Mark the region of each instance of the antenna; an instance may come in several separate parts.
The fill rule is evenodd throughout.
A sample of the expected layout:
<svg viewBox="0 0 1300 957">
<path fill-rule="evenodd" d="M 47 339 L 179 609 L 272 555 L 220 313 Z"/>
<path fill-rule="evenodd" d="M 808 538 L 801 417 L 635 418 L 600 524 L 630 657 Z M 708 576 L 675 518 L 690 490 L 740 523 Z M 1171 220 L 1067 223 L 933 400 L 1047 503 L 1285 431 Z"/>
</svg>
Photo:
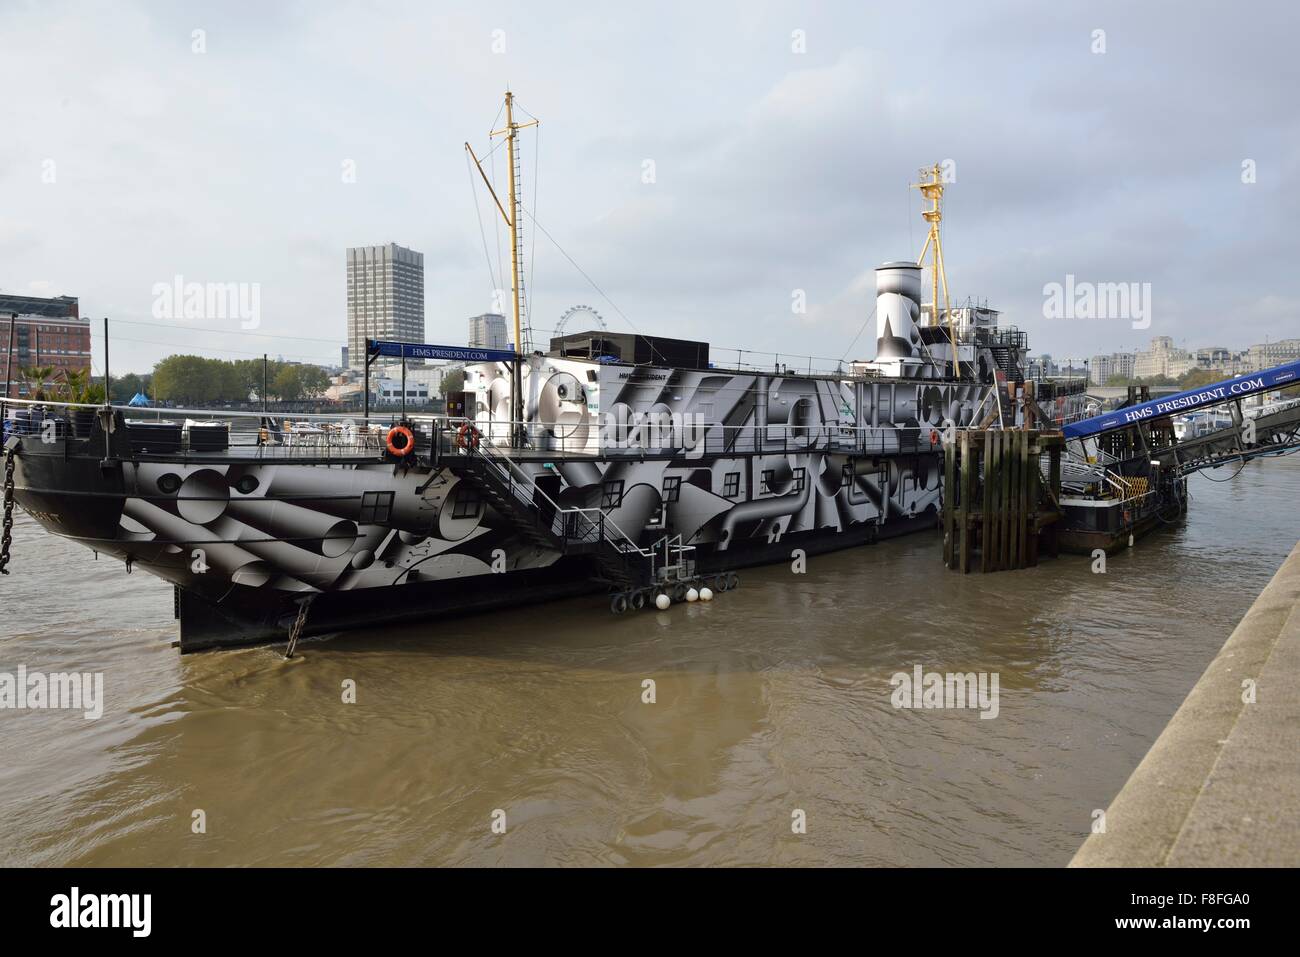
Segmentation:
<svg viewBox="0 0 1300 957">
<path fill-rule="evenodd" d="M 923 198 L 931 203 L 930 208 L 922 211 L 922 216 L 930 227 L 925 243 L 917 261 L 919 265 L 925 266 L 926 252 L 931 251 L 932 289 L 932 302 L 931 325 L 939 325 L 939 286 L 942 281 L 945 314 L 948 320 L 948 331 L 957 379 L 962 378 L 954 319 L 949 300 L 949 293 L 941 246 L 939 225 L 942 218 L 941 202 L 944 190 L 941 166 L 937 163 L 929 168 L 922 168 L 918 173 L 924 180 L 912 186 L 920 190 Z"/>
<path fill-rule="evenodd" d="M 511 248 L 513 324 L 516 357 L 512 385 L 512 405 L 518 445 L 523 445 L 524 405 L 522 391 L 522 363 L 525 358 L 521 318 L 523 309 L 522 266 L 522 243 L 519 225 L 521 212 L 519 182 L 520 172 L 517 141 L 517 131 L 540 124 L 536 119 L 523 124 L 514 122 L 514 107 L 513 94 L 508 88 L 505 95 L 506 126 L 491 132 L 490 137 L 506 135 L 509 184 L 509 210 L 508 214 L 495 192 L 471 146 L 466 142 L 465 147 L 480 173 L 509 229 Z"/>
</svg>

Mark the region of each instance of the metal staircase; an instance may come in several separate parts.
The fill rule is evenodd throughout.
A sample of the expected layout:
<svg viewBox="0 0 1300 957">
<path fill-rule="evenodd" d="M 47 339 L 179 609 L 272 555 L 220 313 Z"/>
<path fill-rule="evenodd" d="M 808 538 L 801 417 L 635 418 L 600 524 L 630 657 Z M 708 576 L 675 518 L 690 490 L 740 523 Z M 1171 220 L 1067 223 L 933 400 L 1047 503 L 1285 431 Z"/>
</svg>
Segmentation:
<svg viewBox="0 0 1300 957">
<path fill-rule="evenodd" d="M 509 520 L 523 537 L 539 546 L 556 550 L 568 555 L 588 555 L 594 560 L 599 580 L 613 587 L 625 590 L 649 586 L 655 579 L 656 548 L 642 548 L 617 525 L 608 513 L 598 508 L 562 508 L 523 470 L 504 452 L 484 441 L 479 446 L 465 449 L 463 455 L 449 457 L 443 461 L 479 491 L 485 501 Z M 674 547 L 679 554 L 683 548 L 680 542 Z"/>
</svg>

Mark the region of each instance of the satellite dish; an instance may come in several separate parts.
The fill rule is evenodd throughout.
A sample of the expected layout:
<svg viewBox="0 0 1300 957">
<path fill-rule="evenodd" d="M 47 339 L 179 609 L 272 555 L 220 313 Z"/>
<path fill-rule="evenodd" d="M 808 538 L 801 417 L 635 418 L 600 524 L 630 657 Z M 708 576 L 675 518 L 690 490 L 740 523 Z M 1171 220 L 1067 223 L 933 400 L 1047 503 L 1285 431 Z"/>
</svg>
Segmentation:
<svg viewBox="0 0 1300 957">
<path fill-rule="evenodd" d="M 603 332 L 607 330 L 607 325 L 598 311 L 587 305 L 580 304 L 571 307 L 561 316 L 554 331 L 556 339 L 563 336 L 566 325 L 576 316 L 583 322 L 587 323 Z"/>
</svg>

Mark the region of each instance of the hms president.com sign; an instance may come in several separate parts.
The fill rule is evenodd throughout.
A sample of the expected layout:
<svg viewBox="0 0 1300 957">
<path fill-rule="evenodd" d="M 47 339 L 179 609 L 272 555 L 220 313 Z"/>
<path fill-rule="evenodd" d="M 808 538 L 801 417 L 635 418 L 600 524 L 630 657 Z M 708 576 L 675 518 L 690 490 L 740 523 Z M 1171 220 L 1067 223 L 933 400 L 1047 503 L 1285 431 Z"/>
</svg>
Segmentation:
<svg viewBox="0 0 1300 957">
<path fill-rule="evenodd" d="M 371 356 L 430 359 L 471 363 L 492 362 L 512 362 L 518 358 L 514 351 L 429 344 L 422 344 L 377 340 L 368 340 L 368 351 Z"/>
</svg>

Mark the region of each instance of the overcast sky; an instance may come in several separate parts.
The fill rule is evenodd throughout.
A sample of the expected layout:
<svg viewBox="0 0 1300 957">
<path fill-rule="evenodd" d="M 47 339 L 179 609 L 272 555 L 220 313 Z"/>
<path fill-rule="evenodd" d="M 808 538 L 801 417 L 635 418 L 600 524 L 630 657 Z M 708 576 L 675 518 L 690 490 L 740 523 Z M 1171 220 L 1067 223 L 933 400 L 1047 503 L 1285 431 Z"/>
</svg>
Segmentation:
<svg viewBox="0 0 1300 957">
<path fill-rule="evenodd" d="M 467 317 L 490 308 L 499 241 L 486 194 L 477 192 L 490 252 L 486 259 L 462 144 L 467 138 L 482 155 L 507 82 L 542 127 L 523 133 L 524 194 L 537 219 L 618 306 L 601 297 L 544 236 L 526 235 L 533 327 L 548 330 L 571 304 L 594 305 L 611 326 L 795 356 L 871 358 L 875 323 L 853 344 L 874 303 L 874 265 L 918 256 L 925 233 L 914 183 L 920 166 L 949 160 L 956 177 L 946 196 L 944 250 L 953 297 L 986 299 L 1030 335 L 1031 349 L 1061 357 L 1140 347 L 1157 334 L 1194 348 L 1300 336 L 1298 59 L 1296 3 L 849 3 L 451 4 L 376 2 L 73 3 L 0 1 L 0 130 L 0 289 L 17 294 L 79 296 L 83 315 L 113 318 L 113 369 L 143 371 L 176 350 L 233 358 L 263 353 L 335 363 L 345 336 L 345 247 L 394 241 L 425 253 L 427 341 L 464 343 Z M 245 331 L 237 319 L 155 319 L 155 285 L 178 276 L 197 282 L 260 284 L 260 327 Z M 1075 281 L 1151 283 L 1151 328 L 1139 330 L 1127 319 L 1045 319 L 1043 286 Z M 792 312 L 794 290 L 806 292 L 807 313 Z"/>
</svg>

